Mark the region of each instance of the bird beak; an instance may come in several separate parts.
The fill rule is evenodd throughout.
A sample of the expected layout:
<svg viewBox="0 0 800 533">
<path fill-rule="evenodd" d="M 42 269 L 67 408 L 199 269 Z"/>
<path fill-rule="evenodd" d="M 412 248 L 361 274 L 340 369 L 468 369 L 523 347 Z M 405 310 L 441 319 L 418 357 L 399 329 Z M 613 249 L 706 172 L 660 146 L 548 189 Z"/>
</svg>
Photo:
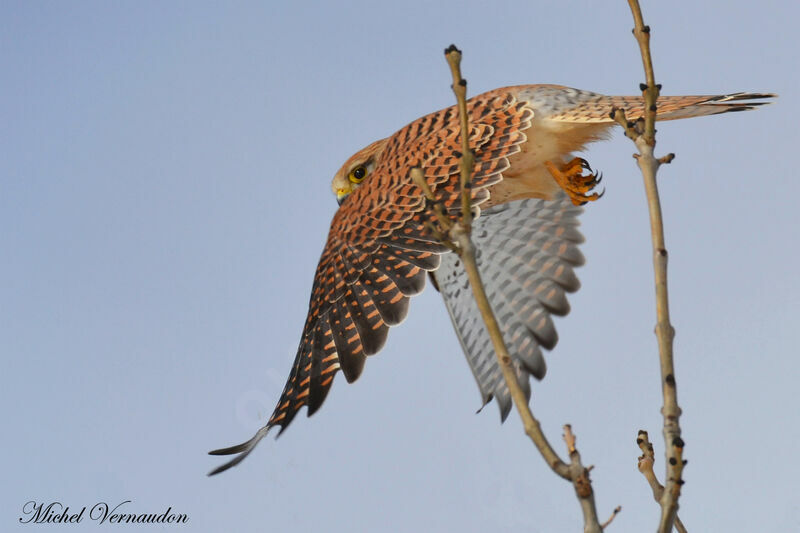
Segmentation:
<svg viewBox="0 0 800 533">
<path fill-rule="evenodd" d="M 337 197 L 337 202 L 340 207 L 348 195 L 350 191 L 345 189 L 337 189 L 336 195 Z"/>
</svg>

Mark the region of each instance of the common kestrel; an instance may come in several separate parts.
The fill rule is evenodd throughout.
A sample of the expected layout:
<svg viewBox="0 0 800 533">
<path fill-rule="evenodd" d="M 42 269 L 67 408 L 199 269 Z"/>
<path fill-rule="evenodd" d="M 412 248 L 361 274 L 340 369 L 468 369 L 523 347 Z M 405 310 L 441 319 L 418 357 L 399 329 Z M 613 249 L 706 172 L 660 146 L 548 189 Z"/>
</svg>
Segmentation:
<svg viewBox="0 0 800 533">
<path fill-rule="evenodd" d="M 451 212 L 460 207 L 459 172 L 460 128 L 455 106 L 419 118 L 385 139 L 374 142 L 351 157 L 333 177 L 332 188 L 340 204 L 315 274 L 308 314 L 295 360 L 282 394 L 268 422 L 248 442 L 209 453 L 237 456 L 210 473 L 215 474 L 238 464 L 275 425 L 284 431 L 304 405 L 311 416 L 322 404 L 339 369 L 349 383 L 359 378 L 367 357 L 382 349 L 390 327 L 399 324 L 407 314 L 409 297 L 421 292 L 429 272 L 442 295 L 485 404 L 495 397 L 504 420 L 512 404 L 459 259 L 426 230 L 425 222 L 432 219 L 422 192 L 412 181 L 409 170 L 418 165 L 435 194 Z M 638 96 L 608 96 L 556 85 L 523 85 L 492 90 L 469 100 L 470 145 L 476 158 L 471 193 L 477 213 L 472 235 L 477 251 L 477 262 L 522 385 L 530 394 L 529 375 L 542 379 L 546 369 L 541 349 L 553 349 L 558 337 L 550 315 L 565 315 L 569 310 L 566 294 L 580 288 L 574 269 L 585 261 L 577 246 L 584 240 L 577 227 L 582 204 L 600 197 L 592 191 L 599 179 L 585 160 L 572 156 L 587 144 L 607 137 L 616 123 L 609 116 L 614 108 L 622 108 L 631 120 L 643 115 L 643 98 Z M 737 93 L 712 96 L 663 96 L 658 99 L 658 120 L 669 120 L 751 109 L 770 94 Z"/>
</svg>

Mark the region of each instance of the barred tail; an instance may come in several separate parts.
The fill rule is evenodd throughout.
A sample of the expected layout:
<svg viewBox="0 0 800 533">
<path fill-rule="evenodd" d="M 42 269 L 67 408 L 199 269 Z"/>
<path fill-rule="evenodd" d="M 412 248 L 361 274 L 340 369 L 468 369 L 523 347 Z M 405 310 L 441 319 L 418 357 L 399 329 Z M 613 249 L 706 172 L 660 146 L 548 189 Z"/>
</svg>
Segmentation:
<svg viewBox="0 0 800 533">
<path fill-rule="evenodd" d="M 658 108 L 657 120 L 671 120 L 718 114 L 728 112 L 752 110 L 759 106 L 771 103 L 763 101 L 753 101 L 776 97 L 776 95 L 767 93 L 735 93 L 727 95 L 705 96 L 670 96 L 660 97 L 657 102 Z M 633 114 L 633 118 L 637 118 L 643 114 L 641 103 Z"/>
<path fill-rule="evenodd" d="M 672 120 L 739 111 L 746 111 L 772 102 L 757 101 L 776 97 L 778 95 L 767 93 L 745 93 L 741 92 L 725 95 L 660 96 L 657 103 L 658 109 L 657 120 Z M 630 120 L 634 120 L 644 115 L 644 99 L 640 96 L 612 96 L 592 95 L 587 97 L 576 106 L 550 117 L 554 121 L 578 123 L 603 123 L 612 122 L 610 115 L 613 109 L 622 108 Z"/>
</svg>

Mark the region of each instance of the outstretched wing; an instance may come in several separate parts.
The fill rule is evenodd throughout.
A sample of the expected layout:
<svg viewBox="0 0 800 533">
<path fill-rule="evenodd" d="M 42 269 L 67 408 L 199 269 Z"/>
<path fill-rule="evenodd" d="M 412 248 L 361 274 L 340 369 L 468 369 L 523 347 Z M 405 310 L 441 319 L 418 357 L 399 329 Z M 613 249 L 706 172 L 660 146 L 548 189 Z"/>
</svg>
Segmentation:
<svg viewBox="0 0 800 533">
<path fill-rule="evenodd" d="M 491 305 L 500 325 L 521 385 L 529 397 L 530 393 L 529 374 L 542 379 L 547 369 L 540 348 L 553 349 L 558 338 L 550 315 L 566 315 L 569 310 L 566 293 L 576 291 L 580 285 L 573 269 L 585 260 L 576 246 L 584 240 L 577 228 L 581 208 L 575 206 L 563 192 L 552 200 L 528 199 L 486 209 L 473 225 L 472 237 L 476 251 L 476 261 Z M 495 355 L 494 349 L 469 285 L 465 270 L 459 264 L 455 253 L 442 257 L 441 265 L 434 275 L 466 357 L 480 389 L 484 405 L 495 397 L 504 421 L 511 408 L 511 398 Z"/>
<path fill-rule="evenodd" d="M 267 423 L 253 438 L 243 444 L 210 452 L 214 455 L 240 454 L 214 471 L 212 475 L 238 464 L 274 426 L 285 430 L 303 406 L 307 406 L 309 417 L 322 405 L 337 371 L 341 370 L 349 383 L 361 375 L 366 356 L 379 352 L 386 340 L 389 327 L 400 323 L 406 315 L 409 297 L 424 289 L 426 273 L 439 267 L 440 255 L 448 251 L 427 232 L 425 224 L 430 218 L 422 191 L 410 179 L 410 169 L 420 166 L 428 184 L 448 209 L 458 209 L 460 191 L 458 174 L 460 139 L 457 109 L 451 107 L 418 119 L 390 137 L 372 175 L 347 198 L 334 216 L 328 238 L 316 271 L 307 317 L 294 363 L 279 402 Z M 475 154 L 472 196 L 476 205 L 488 199 L 486 188 L 502 179 L 502 173 L 508 166 L 507 157 L 519 151 L 519 144 L 525 141 L 524 129 L 530 128 L 533 112 L 527 105 L 516 101 L 510 94 L 496 91 L 471 99 L 468 105 L 471 126 L 470 144 Z"/>
</svg>

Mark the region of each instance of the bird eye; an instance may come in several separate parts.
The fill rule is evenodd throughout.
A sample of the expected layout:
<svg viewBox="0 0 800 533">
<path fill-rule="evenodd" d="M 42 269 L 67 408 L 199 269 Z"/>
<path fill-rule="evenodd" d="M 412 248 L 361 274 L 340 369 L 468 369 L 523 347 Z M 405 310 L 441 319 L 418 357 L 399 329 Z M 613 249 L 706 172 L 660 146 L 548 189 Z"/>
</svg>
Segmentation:
<svg viewBox="0 0 800 533">
<path fill-rule="evenodd" d="M 367 170 L 365 166 L 360 165 L 351 170 L 349 174 L 349 180 L 352 182 L 357 184 L 363 181 L 367 175 Z"/>
</svg>

